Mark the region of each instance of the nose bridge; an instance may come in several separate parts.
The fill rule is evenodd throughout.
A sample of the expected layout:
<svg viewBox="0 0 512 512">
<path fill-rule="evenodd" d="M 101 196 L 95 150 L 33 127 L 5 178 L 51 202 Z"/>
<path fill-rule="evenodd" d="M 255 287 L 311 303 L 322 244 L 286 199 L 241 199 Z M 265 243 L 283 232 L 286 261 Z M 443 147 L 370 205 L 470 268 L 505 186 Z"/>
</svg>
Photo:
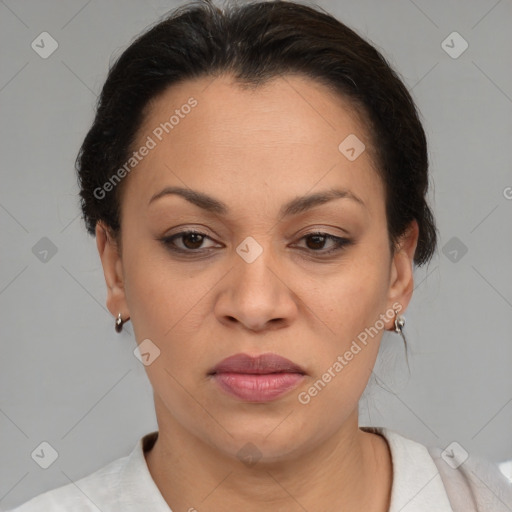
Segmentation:
<svg viewBox="0 0 512 512">
<path fill-rule="evenodd" d="M 261 234 L 252 236 L 248 236 L 235 248 L 239 259 L 237 263 L 236 280 L 236 285 L 247 285 L 251 289 L 253 293 L 259 293 L 263 290 L 270 291 L 274 284 L 275 272 L 274 266 L 275 260 L 272 250 L 271 234 Z"/>
<path fill-rule="evenodd" d="M 263 233 L 252 236 L 248 236 L 236 247 L 237 259 L 229 283 L 229 291 L 218 306 L 217 313 L 226 318 L 235 319 L 240 323 L 252 330 L 262 330 L 273 320 L 283 320 L 293 315 L 294 304 L 287 295 L 288 290 L 284 276 L 280 276 L 280 266 L 276 264 L 276 259 L 272 249 L 272 239 L 270 233 Z"/>
</svg>

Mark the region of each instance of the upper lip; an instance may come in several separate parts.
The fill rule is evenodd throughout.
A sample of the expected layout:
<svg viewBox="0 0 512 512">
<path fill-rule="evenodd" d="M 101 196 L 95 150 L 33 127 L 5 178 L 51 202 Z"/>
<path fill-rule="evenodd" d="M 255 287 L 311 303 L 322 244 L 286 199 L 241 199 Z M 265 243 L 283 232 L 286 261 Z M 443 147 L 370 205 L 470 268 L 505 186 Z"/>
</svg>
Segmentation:
<svg viewBox="0 0 512 512">
<path fill-rule="evenodd" d="M 263 354 L 253 357 L 249 355 L 241 353 L 229 357 L 223 360 L 214 367 L 209 373 L 210 375 L 218 373 L 236 373 L 251 374 L 290 373 L 296 373 L 305 374 L 305 371 L 300 366 L 285 358 L 276 354 L 270 353 Z"/>
</svg>

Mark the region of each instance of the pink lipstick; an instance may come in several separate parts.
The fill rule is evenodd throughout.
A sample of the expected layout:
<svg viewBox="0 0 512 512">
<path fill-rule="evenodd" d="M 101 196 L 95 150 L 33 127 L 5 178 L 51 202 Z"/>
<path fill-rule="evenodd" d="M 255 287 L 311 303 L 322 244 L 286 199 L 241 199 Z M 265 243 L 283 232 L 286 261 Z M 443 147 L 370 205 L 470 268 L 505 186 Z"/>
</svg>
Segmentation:
<svg viewBox="0 0 512 512">
<path fill-rule="evenodd" d="M 244 354 L 237 354 L 224 359 L 211 370 L 209 374 L 219 387 L 228 394 L 242 400 L 252 402 L 265 402 L 274 400 L 298 386 L 303 379 L 306 373 L 300 366 L 287 359 L 276 354 L 268 353 L 254 357 Z"/>
</svg>

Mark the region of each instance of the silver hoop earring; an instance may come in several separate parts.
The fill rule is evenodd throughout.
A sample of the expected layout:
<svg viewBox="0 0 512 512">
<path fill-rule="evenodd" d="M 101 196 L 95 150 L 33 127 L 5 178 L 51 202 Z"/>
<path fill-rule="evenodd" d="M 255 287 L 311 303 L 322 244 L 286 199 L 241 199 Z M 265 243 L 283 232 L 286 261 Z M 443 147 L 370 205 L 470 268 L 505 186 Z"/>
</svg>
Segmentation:
<svg viewBox="0 0 512 512">
<path fill-rule="evenodd" d="M 117 333 L 120 333 L 122 330 L 123 323 L 124 323 L 122 319 L 121 313 L 118 313 L 118 315 L 115 321 L 115 329 Z"/>
<path fill-rule="evenodd" d="M 405 325 L 405 319 L 403 316 L 399 316 L 397 311 L 395 309 L 395 323 L 394 321 L 395 328 L 395 332 L 396 332 L 401 334 Z"/>
</svg>

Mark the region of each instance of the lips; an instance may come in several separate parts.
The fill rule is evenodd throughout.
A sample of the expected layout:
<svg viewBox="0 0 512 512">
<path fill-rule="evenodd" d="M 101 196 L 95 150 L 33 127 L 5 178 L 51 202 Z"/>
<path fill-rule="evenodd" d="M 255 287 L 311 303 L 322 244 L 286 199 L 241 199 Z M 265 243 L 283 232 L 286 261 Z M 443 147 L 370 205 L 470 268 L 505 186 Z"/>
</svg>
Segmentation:
<svg viewBox="0 0 512 512">
<path fill-rule="evenodd" d="M 214 367 L 209 373 L 209 375 L 224 373 L 257 374 L 290 373 L 306 374 L 303 368 L 289 360 L 276 354 L 268 353 L 254 357 L 244 354 L 237 354 L 229 357 L 223 360 Z"/>
<path fill-rule="evenodd" d="M 231 397 L 246 402 L 269 402 L 287 394 L 293 389 L 300 385 L 306 374 L 303 368 L 289 360 L 275 354 L 268 353 L 253 357 L 246 354 L 239 354 L 226 358 L 215 366 L 208 374 L 219 389 Z"/>
</svg>

